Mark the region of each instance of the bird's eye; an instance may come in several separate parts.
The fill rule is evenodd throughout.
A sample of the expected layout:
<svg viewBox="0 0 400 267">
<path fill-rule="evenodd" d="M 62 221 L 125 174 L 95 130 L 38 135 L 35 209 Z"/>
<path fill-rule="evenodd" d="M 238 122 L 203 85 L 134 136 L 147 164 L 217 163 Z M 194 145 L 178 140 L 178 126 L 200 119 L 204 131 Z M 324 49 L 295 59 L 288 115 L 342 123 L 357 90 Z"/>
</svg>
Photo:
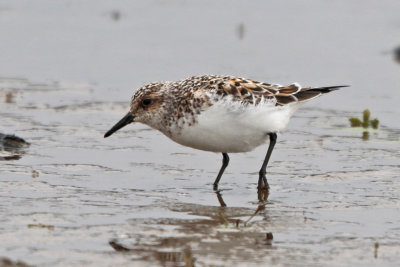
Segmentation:
<svg viewBox="0 0 400 267">
<path fill-rule="evenodd" d="M 152 103 L 152 99 L 148 98 L 147 98 L 142 101 L 142 105 L 146 107 L 147 106 L 148 106 Z"/>
</svg>

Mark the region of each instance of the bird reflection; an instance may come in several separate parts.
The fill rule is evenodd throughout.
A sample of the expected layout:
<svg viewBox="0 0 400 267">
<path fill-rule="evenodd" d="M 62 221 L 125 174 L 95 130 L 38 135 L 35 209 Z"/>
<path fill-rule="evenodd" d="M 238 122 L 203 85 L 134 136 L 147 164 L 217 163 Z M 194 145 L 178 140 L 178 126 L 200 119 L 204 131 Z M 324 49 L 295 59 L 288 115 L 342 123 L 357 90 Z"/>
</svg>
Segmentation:
<svg viewBox="0 0 400 267">
<path fill-rule="evenodd" d="M 269 190 L 267 189 L 258 189 L 257 193 L 258 201 L 258 205 L 256 210 L 252 215 L 251 214 L 247 220 L 243 221 L 239 219 L 234 222 L 236 226 L 236 228 L 239 228 L 241 222 L 242 224 L 243 222 L 243 226 L 245 226 L 261 211 L 265 209 L 265 205 L 266 205 L 269 194 Z M 215 190 L 216 195 L 221 208 L 219 214 L 225 223 L 225 225 L 229 225 L 229 221 L 227 218 L 225 214 L 226 209 L 225 209 L 227 206 L 222 196 L 221 191 L 222 190 Z"/>
<path fill-rule="evenodd" d="M 7 92 L 5 95 L 5 103 L 9 104 L 14 103 L 15 103 L 15 94 L 12 92 Z"/>
<path fill-rule="evenodd" d="M 259 202 L 259 206 L 261 205 L 265 205 L 268 199 L 269 195 L 269 189 L 258 189 L 257 192 L 257 197 Z M 214 192 L 216 193 L 218 201 L 221 207 L 227 207 L 227 206 L 222 196 L 221 191 L 222 190 L 215 190 Z"/>
<path fill-rule="evenodd" d="M 225 207 L 227 206 L 223 199 L 222 194 L 221 196 L 221 191 L 219 190 L 215 190 L 215 192 L 217 196 L 217 198 L 219 202 L 221 207 Z"/>
<path fill-rule="evenodd" d="M 250 257 L 256 256 L 257 252 L 263 249 L 274 249 L 273 243 L 273 234 L 269 232 L 268 223 L 270 219 L 266 210 L 267 199 L 269 194 L 268 190 L 258 190 L 257 195 L 258 203 L 251 208 L 241 207 L 228 207 L 222 196 L 222 191 L 218 190 L 215 192 L 219 206 L 212 206 L 180 202 L 166 205 L 169 211 L 178 214 L 172 217 L 154 219 L 148 218 L 143 225 L 143 218 L 129 220 L 133 226 L 144 225 L 134 232 L 124 234 L 124 237 L 110 240 L 108 244 L 120 253 L 135 253 L 135 259 L 148 261 L 150 265 L 171 266 L 195 266 L 199 259 L 207 258 L 217 251 L 232 251 L 233 256 L 245 261 Z M 159 235 L 154 233 L 168 229 L 168 235 Z M 242 254 L 235 251 L 243 251 L 244 248 L 254 252 Z M 181 214 L 188 214 L 191 218 L 182 218 Z"/>
</svg>

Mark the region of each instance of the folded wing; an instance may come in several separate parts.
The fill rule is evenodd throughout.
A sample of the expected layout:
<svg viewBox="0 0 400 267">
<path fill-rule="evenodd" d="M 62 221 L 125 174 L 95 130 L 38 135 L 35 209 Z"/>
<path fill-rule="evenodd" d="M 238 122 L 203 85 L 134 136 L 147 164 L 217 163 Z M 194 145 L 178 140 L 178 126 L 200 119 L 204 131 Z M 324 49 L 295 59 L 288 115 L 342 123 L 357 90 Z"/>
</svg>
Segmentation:
<svg viewBox="0 0 400 267">
<path fill-rule="evenodd" d="M 283 86 L 276 84 L 263 83 L 247 79 L 229 76 L 225 77 L 216 76 L 213 80 L 210 81 L 210 89 L 216 90 L 217 95 L 223 96 L 231 96 L 236 100 L 251 104 L 258 104 L 263 99 L 268 99 L 275 100 L 275 104 L 278 106 L 286 105 L 295 102 L 300 102 L 312 99 L 321 95 L 338 89 L 345 86 L 312 87 L 302 87 L 296 83 L 287 86 Z"/>
</svg>

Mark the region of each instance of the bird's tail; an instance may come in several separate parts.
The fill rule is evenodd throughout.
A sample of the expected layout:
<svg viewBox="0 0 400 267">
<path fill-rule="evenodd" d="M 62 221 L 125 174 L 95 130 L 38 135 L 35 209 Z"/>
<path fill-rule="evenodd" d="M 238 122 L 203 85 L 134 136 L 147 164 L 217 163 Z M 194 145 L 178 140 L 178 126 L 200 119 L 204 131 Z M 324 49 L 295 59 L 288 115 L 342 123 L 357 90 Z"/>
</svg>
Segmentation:
<svg viewBox="0 0 400 267">
<path fill-rule="evenodd" d="M 301 102 L 302 101 L 310 100 L 311 99 L 319 96 L 339 89 L 344 87 L 348 87 L 348 85 L 342 85 L 340 86 L 335 86 L 321 87 L 311 88 L 309 87 L 303 88 L 293 95 L 294 96 Z"/>
<path fill-rule="evenodd" d="M 322 94 L 331 92 L 332 91 L 338 90 L 339 88 L 348 87 L 350 87 L 347 85 L 343 85 L 339 86 L 331 86 L 325 87 L 309 88 L 304 88 L 304 91 L 312 91 L 321 92 Z"/>
<path fill-rule="evenodd" d="M 349 87 L 346 85 L 337 86 L 319 87 L 304 87 L 304 88 L 297 84 L 292 84 L 292 85 L 285 87 L 280 88 L 275 96 L 277 101 L 277 105 L 285 105 L 290 103 L 306 101 L 312 99 L 321 95 L 338 89 L 344 87 Z"/>
</svg>

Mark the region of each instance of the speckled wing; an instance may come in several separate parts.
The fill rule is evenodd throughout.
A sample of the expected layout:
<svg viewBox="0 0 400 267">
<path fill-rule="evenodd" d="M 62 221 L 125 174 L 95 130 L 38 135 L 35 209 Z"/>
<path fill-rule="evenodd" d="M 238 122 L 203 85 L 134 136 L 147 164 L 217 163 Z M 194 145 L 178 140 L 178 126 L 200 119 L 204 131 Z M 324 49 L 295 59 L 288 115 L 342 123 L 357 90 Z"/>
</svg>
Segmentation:
<svg viewBox="0 0 400 267">
<path fill-rule="evenodd" d="M 280 106 L 295 102 L 302 102 L 316 97 L 320 95 L 345 86 L 336 86 L 312 88 L 308 87 L 302 88 L 299 84 L 295 83 L 287 86 L 282 86 L 278 84 L 273 84 L 263 83 L 247 79 L 235 77 L 213 77 L 215 78 L 209 81 L 211 89 L 215 89 L 217 94 L 223 97 L 229 95 L 244 103 L 253 104 L 257 104 L 262 100 L 268 99 L 275 100 L 275 105 Z"/>
</svg>

